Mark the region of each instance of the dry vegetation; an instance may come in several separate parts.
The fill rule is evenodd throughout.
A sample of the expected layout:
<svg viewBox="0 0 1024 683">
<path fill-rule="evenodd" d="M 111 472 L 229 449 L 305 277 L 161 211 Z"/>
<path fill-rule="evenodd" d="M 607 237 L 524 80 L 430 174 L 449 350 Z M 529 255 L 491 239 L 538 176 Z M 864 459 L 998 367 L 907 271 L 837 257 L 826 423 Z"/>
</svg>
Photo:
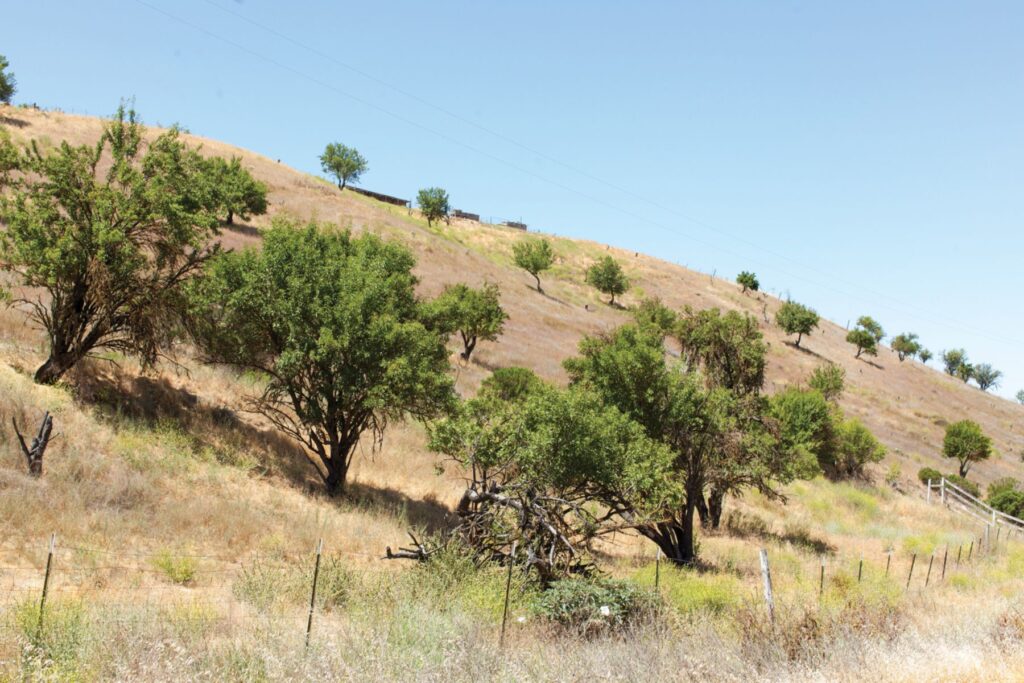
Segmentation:
<svg viewBox="0 0 1024 683">
<path fill-rule="evenodd" d="M 957 568 L 951 555 L 944 581 L 936 564 L 927 590 L 923 584 L 928 556 L 975 540 L 979 531 L 921 501 L 912 477 L 923 464 L 950 469 L 939 457 L 943 425 L 969 415 L 993 436 L 999 455 L 976 468 L 979 480 L 1019 474 L 1024 409 L 884 350 L 871 363 L 854 359 L 842 328 L 827 322 L 796 350 L 768 324 L 770 390 L 799 381 L 826 359 L 846 367 L 849 385 L 842 407 L 865 421 L 891 451 L 886 463 L 902 468 L 904 495 L 883 484 L 833 484 L 820 479 L 788 486 L 788 505 L 752 494 L 729 505 L 724 533 L 700 537 L 705 567 L 691 571 L 662 570 L 660 591 L 666 605 L 624 634 L 585 638 L 554 632 L 529 612 L 529 595 L 516 587 L 510 640 L 504 653 L 496 645 L 504 576 L 448 562 L 436 573 L 378 560 L 385 546 L 402 544 L 407 529 L 439 529 L 461 489 L 458 471 L 438 472 L 419 424 L 394 427 L 377 453 L 365 446 L 353 466 L 351 496 L 342 502 L 324 498 L 301 451 L 242 408 L 239 397 L 254 387 L 252 378 L 196 364 L 186 347 L 152 373 L 142 374 L 134 361 L 113 355 L 89 361 L 58 389 L 33 385 L 30 373 L 43 358 L 43 338 L 16 309 L 0 315 L 0 678 L 155 680 L 164 679 L 668 680 L 1019 680 L 1024 674 L 1024 604 L 1015 597 L 1024 585 L 1024 544 L 1014 541 Z M 628 314 L 608 307 L 582 280 L 585 267 L 609 251 L 623 262 L 636 289 L 623 300 L 629 306 L 641 291 L 676 306 L 735 308 L 772 316 L 778 300 L 741 294 L 738 286 L 655 259 L 587 242 L 554 238 L 558 262 L 545 281 L 546 297 L 534 292 L 530 276 L 511 267 L 511 245 L 519 231 L 459 221 L 429 229 L 416 215 L 363 198 L 254 154 L 196 138 L 210 154 L 238 154 L 270 190 L 271 212 L 340 223 L 402 239 L 415 250 L 425 296 L 454 281 L 499 283 L 510 318 L 499 343 L 481 343 L 471 364 L 456 363 L 460 390 L 469 395 L 492 368 L 522 364 L 553 380 L 564 380 L 560 361 L 574 353 L 580 337 L 624 323 Z M 61 114 L 7 109 L 15 137 L 86 142 L 99 134 L 98 120 Z M 28 477 L 9 426 L 12 418 L 33 426 L 46 409 L 55 414 L 55 432 L 41 481 Z M 624 535 L 600 549 L 611 574 L 653 585 L 654 548 Z M 321 536 L 328 553 L 311 649 L 303 649 L 310 553 Z M 761 601 L 756 548 L 769 549 L 779 598 L 778 623 L 768 624 Z M 38 597 L 49 534 L 58 534 L 52 599 L 43 633 L 36 634 Z M 270 216 L 223 233 L 225 246 L 255 245 Z M 825 594 L 818 600 L 820 556 L 827 562 Z M 907 566 L 918 555 L 912 588 L 904 590 Z M 856 582 L 860 557 L 865 559 L 862 583 Z"/>
</svg>

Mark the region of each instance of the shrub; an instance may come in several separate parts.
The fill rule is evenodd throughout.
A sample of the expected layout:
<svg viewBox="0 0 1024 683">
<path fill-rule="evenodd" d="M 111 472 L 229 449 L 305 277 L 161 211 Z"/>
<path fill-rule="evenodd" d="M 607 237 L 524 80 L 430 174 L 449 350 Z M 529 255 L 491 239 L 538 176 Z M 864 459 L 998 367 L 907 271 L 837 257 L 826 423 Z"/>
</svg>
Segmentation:
<svg viewBox="0 0 1024 683">
<path fill-rule="evenodd" d="M 980 499 L 981 495 L 980 487 L 975 483 L 970 481 L 965 477 L 955 474 L 950 474 L 945 477 L 947 481 L 951 482 L 973 496 Z"/>
<path fill-rule="evenodd" d="M 197 571 L 195 559 L 187 556 L 176 556 L 168 550 L 163 550 L 153 558 L 152 563 L 157 570 L 161 571 L 173 584 L 188 585 L 193 582 Z"/>
<path fill-rule="evenodd" d="M 492 397 L 502 401 L 515 401 L 523 399 L 542 385 L 542 381 L 533 371 L 526 368 L 513 366 L 496 370 L 481 383 L 479 394 L 481 396 Z"/>
<path fill-rule="evenodd" d="M 9 66 L 8 60 L 2 55 L 0 55 L 0 101 L 9 105 L 16 90 L 16 80 L 13 73 L 7 70 Z"/>
<path fill-rule="evenodd" d="M 995 495 L 989 498 L 989 504 L 994 508 L 1009 515 L 1019 518 L 1024 518 L 1024 491 L 1014 490 L 1002 490 Z"/>
<path fill-rule="evenodd" d="M 845 370 L 832 362 L 818 367 L 813 371 L 808 382 L 810 387 L 818 391 L 829 401 L 834 402 L 838 400 L 844 391 L 845 383 Z"/>
<path fill-rule="evenodd" d="M 1012 477 L 1004 477 L 994 481 L 987 486 L 986 497 L 990 502 L 996 495 L 1006 491 L 1014 491 L 1020 489 L 1020 482 L 1016 479 Z"/>
<path fill-rule="evenodd" d="M 659 601 L 655 595 L 630 582 L 606 579 L 566 579 L 552 583 L 549 589 L 539 594 L 534 604 L 534 612 L 539 616 L 582 635 L 593 635 L 634 625 L 650 618 L 656 611 Z"/>
<path fill-rule="evenodd" d="M 936 469 L 929 467 L 924 467 L 919 470 L 918 474 L 918 478 L 923 484 L 927 484 L 929 480 L 937 483 L 942 477 L 941 472 Z"/>
</svg>

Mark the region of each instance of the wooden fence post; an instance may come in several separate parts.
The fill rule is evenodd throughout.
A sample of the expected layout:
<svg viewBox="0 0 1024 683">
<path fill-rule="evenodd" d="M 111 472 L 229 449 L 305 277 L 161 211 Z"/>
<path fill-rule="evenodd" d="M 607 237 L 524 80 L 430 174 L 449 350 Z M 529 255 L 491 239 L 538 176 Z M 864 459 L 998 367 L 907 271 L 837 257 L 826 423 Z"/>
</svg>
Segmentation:
<svg viewBox="0 0 1024 683">
<path fill-rule="evenodd" d="M 969 552 L 967 560 L 968 562 L 971 561 L 973 550 L 974 541 L 972 538 L 972 540 L 969 547 Z"/>
<path fill-rule="evenodd" d="M 944 581 L 946 570 L 947 562 L 948 558 L 949 548 L 948 543 L 944 552 L 941 575 L 940 580 Z"/>
<path fill-rule="evenodd" d="M 655 588 L 657 592 L 660 584 L 660 565 L 661 551 L 659 546 L 656 553 L 656 561 L 655 584 Z"/>
<path fill-rule="evenodd" d="M 857 580 L 859 584 L 860 583 L 862 579 L 863 564 L 864 564 L 863 560 L 863 556 L 862 554 L 859 561 L 858 572 L 858 576 Z"/>
<path fill-rule="evenodd" d="M 958 548 L 958 552 L 956 560 L 956 569 L 959 570 L 960 562 L 961 562 L 962 550 L 962 542 Z"/>
<path fill-rule="evenodd" d="M 930 504 L 932 487 L 932 480 L 930 477 L 927 481 L 926 503 Z"/>
<path fill-rule="evenodd" d="M 770 619 L 774 624 L 774 605 L 772 583 L 769 564 L 767 551 L 762 548 L 759 553 L 760 557 L 760 563 L 764 586 L 764 596 L 769 614 Z"/>
<path fill-rule="evenodd" d="M 912 561 L 909 569 L 907 581 L 906 588 L 908 591 L 910 586 L 913 570 L 916 563 L 916 552 L 912 556 Z"/>
<path fill-rule="evenodd" d="M 52 565 L 53 556 L 55 548 L 55 533 L 52 533 L 50 538 L 48 554 L 46 563 L 42 593 L 39 610 L 39 614 L 37 626 L 37 641 L 41 640 L 44 621 L 44 613 L 47 597 Z"/>
<path fill-rule="evenodd" d="M 499 644 L 500 649 L 504 647 L 506 629 L 508 612 L 510 597 L 510 591 L 513 567 L 517 546 L 517 541 L 513 541 L 509 562 L 505 591 L 503 613 Z"/>
<path fill-rule="evenodd" d="M 315 605 L 318 581 L 318 577 L 321 563 L 321 558 L 324 539 L 320 538 L 317 545 L 311 593 L 311 597 L 306 629 L 305 646 L 308 649 L 310 641 Z"/>
<path fill-rule="evenodd" d="M 935 557 L 934 552 L 933 552 L 930 558 L 928 569 L 926 574 L 926 578 L 925 587 L 928 587 L 930 580 L 930 576 L 932 569 Z"/>
<path fill-rule="evenodd" d="M 885 572 L 885 577 L 887 578 L 889 574 L 891 562 L 892 555 L 892 551 L 890 550 L 887 554 L 887 560 Z"/>
<path fill-rule="evenodd" d="M 940 501 L 943 506 L 945 506 L 946 502 L 945 479 L 944 477 L 940 479 Z"/>
<path fill-rule="evenodd" d="M 824 584 L 825 568 L 825 558 L 823 554 L 820 559 L 820 570 L 819 593 L 819 600 L 823 597 Z"/>
</svg>

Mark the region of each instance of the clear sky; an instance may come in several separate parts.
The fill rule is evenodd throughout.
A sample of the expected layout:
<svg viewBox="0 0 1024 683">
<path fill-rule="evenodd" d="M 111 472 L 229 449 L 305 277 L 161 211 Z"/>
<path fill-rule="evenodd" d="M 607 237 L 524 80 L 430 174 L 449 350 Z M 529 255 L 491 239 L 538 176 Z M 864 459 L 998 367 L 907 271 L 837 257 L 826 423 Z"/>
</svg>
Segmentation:
<svg viewBox="0 0 1024 683">
<path fill-rule="evenodd" d="M 356 146 L 371 163 L 363 186 L 410 199 L 420 187 L 438 185 L 448 189 L 455 207 L 564 235 L 584 237 L 642 251 L 730 279 L 745 268 L 757 272 L 763 288 L 811 305 L 840 325 L 868 313 L 890 334 L 913 330 L 933 352 L 964 346 L 973 362 L 989 362 L 1006 373 L 998 393 L 1009 396 L 1024 388 L 1024 190 L 1024 3 L 987 1 L 729 2 L 490 1 L 276 2 L 269 0 L 37 0 L 5 3 L 0 41 L 20 84 L 15 100 L 89 114 L 110 115 L 121 97 L 132 97 L 147 123 L 180 123 L 191 131 L 254 150 L 309 172 L 319 172 L 317 157 L 328 141 Z"/>
</svg>

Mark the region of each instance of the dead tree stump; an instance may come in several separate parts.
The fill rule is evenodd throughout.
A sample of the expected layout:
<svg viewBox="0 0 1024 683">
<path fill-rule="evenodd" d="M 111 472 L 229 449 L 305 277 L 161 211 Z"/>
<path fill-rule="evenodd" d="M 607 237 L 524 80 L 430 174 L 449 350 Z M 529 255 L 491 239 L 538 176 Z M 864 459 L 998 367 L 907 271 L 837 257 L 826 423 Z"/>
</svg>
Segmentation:
<svg viewBox="0 0 1024 683">
<path fill-rule="evenodd" d="M 43 457 L 51 436 L 52 428 L 52 415 L 47 411 L 40 426 L 37 436 L 32 439 L 31 447 L 27 446 L 14 417 L 12 415 L 12 423 L 22 451 L 26 458 L 30 475 L 34 477 L 40 477 L 43 473 Z"/>
</svg>

